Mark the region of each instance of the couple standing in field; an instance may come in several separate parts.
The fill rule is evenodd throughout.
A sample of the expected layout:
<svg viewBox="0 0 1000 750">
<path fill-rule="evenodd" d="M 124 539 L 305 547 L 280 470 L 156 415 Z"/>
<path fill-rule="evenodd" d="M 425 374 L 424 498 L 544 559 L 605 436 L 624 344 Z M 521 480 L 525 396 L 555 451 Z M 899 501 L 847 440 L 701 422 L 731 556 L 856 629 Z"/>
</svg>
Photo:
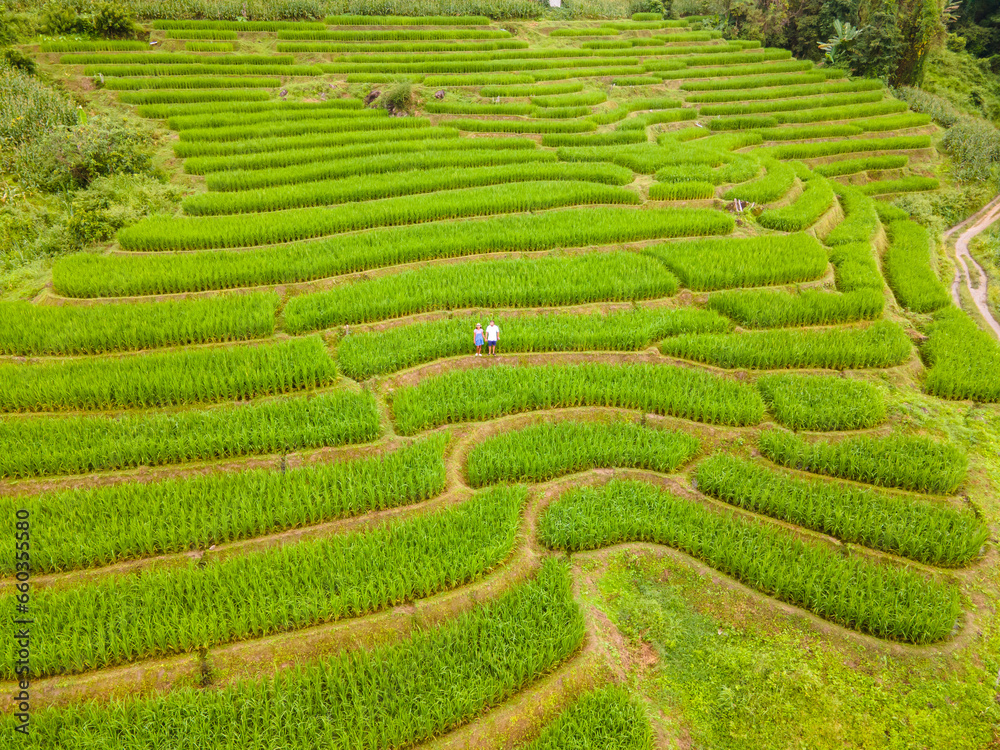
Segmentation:
<svg viewBox="0 0 1000 750">
<path fill-rule="evenodd" d="M 474 330 L 474 343 L 476 350 L 475 356 L 482 356 L 482 346 L 487 345 L 489 356 L 495 356 L 499 335 L 499 328 L 492 319 L 484 332 L 480 323 L 477 323 Z"/>
</svg>

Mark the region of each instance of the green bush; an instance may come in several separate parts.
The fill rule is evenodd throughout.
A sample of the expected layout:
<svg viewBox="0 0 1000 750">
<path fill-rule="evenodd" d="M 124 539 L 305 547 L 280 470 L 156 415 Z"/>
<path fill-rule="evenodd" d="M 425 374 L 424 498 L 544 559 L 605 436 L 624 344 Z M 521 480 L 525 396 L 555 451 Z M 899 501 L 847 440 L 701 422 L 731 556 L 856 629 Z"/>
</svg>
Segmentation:
<svg viewBox="0 0 1000 750">
<path fill-rule="evenodd" d="M 41 19 L 41 30 L 46 34 L 52 36 L 63 36 L 89 33 L 91 29 L 87 19 L 79 15 L 76 9 L 65 4 L 57 2 L 49 2 L 43 9 Z"/>
<path fill-rule="evenodd" d="M 85 191 L 80 191 L 73 200 L 71 215 L 67 223 L 69 237 L 74 244 L 81 247 L 111 239 L 119 229 L 137 222 L 150 214 L 166 212 L 176 204 L 180 195 L 180 189 L 144 174 L 115 174 L 96 178 Z"/>
<path fill-rule="evenodd" d="M 135 33 L 135 29 L 131 15 L 127 9 L 120 4 L 114 4 L 107 2 L 99 5 L 93 16 L 93 27 L 94 33 L 101 37 L 111 39 L 125 39 L 133 37 Z"/>
<path fill-rule="evenodd" d="M 100 116 L 74 128 L 59 128 L 33 141 L 19 151 L 15 170 L 25 184 L 46 191 L 57 191 L 88 186 L 94 179 L 104 175 L 150 173 L 152 138 L 144 126 L 130 119 Z"/>
</svg>

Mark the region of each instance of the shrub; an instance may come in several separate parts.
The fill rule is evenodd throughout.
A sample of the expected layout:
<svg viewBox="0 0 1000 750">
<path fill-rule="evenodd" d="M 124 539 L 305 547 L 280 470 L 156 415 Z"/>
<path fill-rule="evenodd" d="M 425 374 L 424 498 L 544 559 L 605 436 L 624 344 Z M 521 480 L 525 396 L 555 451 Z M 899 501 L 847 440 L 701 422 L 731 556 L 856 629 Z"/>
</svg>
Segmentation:
<svg viewBox="0 0 1000 750">
<path fill-rule="evenodd" d="M 48 133 L 61 128 L 76 125 L 78 117 L 76 107 L 63 95 L 34 77 L 16 69 L 0 66 L 0 147 L 0 167 L 7 168 L 12 163 L 19 148 L 33 141 L 45 138 Z"/>
<path fill-rule="evenodd" d="M 126 8 L 119 4 L 114 4 L 110 2 L 103 2 L 98 5 L 93 17 L 93 23 L 94 33 L 102 37 L 110 39 L 127 39 L 135 35 L 134 25 L 131 15 Z"/>
<path fill-rule="evenodd" d="M 403 80 L 394 85 L 379 98 L 378 103 L 391 114 L 409 111 L 412 105 L 412 84 L 408 81 Z"/>
<path fill-rule="evenodd" d="M 1000 162 L 1000 131 L 992 124 L 986 121 L 964 117 L 948 128 L 941 141 L 942 148 L 952 156 L 956 178 L 965 181 L 973 181 L 996 180 L 997 166 Z"/>
<path fill-rule="evenodd" d="M 118 230 L 136 223 L 150 214 L 170 212 L 180 197 L 180 189 L 148 176 L 140 174 L 113 174 L 95 178 L 87 190 L 78 192 L 72 203 L 72 209 L 67 225 L 68 234 L 72 242 L 79 247 L 112 239 Z"/>
<path fill-rule="evenodd" d="M 47 191 L 84 187 L 100 176 L 113 175 L 146 174 L 152 171 L 152 138 L 149 131 L 141 124 L 131 119 L 97 116 L 74 128 L 62 128 L 34 141 L 19 153 L 16 169 L 23 182 Z"/>
</svg>

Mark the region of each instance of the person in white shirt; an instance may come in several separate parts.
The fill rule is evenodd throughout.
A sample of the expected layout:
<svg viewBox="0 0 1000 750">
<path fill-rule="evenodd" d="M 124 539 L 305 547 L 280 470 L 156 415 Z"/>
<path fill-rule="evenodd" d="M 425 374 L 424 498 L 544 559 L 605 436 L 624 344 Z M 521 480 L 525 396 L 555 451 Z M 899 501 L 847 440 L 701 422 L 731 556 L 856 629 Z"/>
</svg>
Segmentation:
<svg viewBox="0 0 1000 750">
<path fill-rule="evenodd" d="M 486 338 L 488 354 L 492 356 L 496 356 L 496 351 L 500 330 L 492 319 L 486 329 Z"/>
</svg>

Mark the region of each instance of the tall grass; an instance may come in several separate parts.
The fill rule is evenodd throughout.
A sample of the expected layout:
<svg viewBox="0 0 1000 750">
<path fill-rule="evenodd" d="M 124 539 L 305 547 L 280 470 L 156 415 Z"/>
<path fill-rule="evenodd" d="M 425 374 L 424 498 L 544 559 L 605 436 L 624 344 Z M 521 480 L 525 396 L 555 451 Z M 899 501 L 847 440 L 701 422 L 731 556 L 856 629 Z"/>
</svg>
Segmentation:
<svg viewBox="0 0 1000 750">
<path fill-rule="evenodd" d="M 957 444 L 940 443 L 924 437 L 899 435 L 884 437 L 855 436 L 835 442 L 822 441 L 809 442 L 790 433 L 773 430 L 762 432 L 760 439 L 760 450 L 769 459 L 784 466 L 873 485 L 927 493 L 953 494 L 965 480 L 968 467 L 968 457 Z"/>
<path fill-rule="evenodd" d="M 105 304 L 97 306 L 44 306 L 14 301 L 0 302 L 0 353 L 17 355 L 90 354 L 200 343 L 234 341 L 268 336 L 273 333 L 279 298 L 275 293 L 254 293 L 177 301 L 168 300 L 152 304 Z"/>
<path fill-rule="evenodd" d="M 255 469 L 145 483 L 129 482 L 107 487 L 52 492 L 3 501 L 0 505 L 27 509 L 37 521 L 37 549 L 32 561 L 37 571 L 60 571 L 107 565 L 123 560 L 209 547 L 295 527 L 306 526 L 424 501 L 445 489 L 444 436 L 438 436 L 374 457 L 281 470 Z M 14 576 L 13 538 L 8 553 L 11 562 L 0 565 L 3 574 Z"/>
<path fill-rule="evenodd" d="M 689 334 L 665 340 L 660 346 L 662 352 L 667 355 L 706 363 L 725 368 L 774 369 L 798 368 L 851 369 L 892 367 L 904 363 L 913 351 L 910 339 L 899 325 L 885 321 L 878 321 L 865 327 L 844 329 L 792 330 L 785 329 L 747 332 L 739 334 Z"/>
<path fill-rule="evenodd" d="M 495 436 L 477 445 L 468 455 L 466 474 L 471 485 L 477 487 L 504 482 L 520 482 L 537 483 L 565 474 L 605 467 L 639 468 L 665 473 L 674 472 L 691 459 L 700 447 L 699 440 L 683 432 L 655 429 L 624 421 L 615 421 L 610 423 L 566 422 L 541 424 Z"/>
<path fill-rule="evenodd" d="M 184 200 L 183 209 L 186 214 L 200 216 L 269 211 L 310 206 L 322 206 L 455 189 L 536 181 L 578 181 L 627 186 L 634 179 L 631 171 L 614 165 L 586 164 L 540 163 L 531 158 L 536 152 L 486 152 L 529 157 L 524 161 L 511 164 L 473 168 L 445 168 L 407 171 L 380 176 L 368 175 L 331 181 L 311 182 L 252 191 L 197 194 Z M 478 152 L 458 152 L 459 157 Z"/>
<path fill-rule="evenodd" d="M 917 498 L 903 496 L 814 479 L 799 479 L 733 456 L 719 454 L 701 463 L 697 471 L 698 487 L 701 492 L 741 508 L 824 533 L 844 541 L 903 556 L 930 565 L 958 566 L 967 564 L 976 558 L 989 534 L 989 530 L 970 513 L 957 511 L 949 507 Z"/>
<path fill-rule="evenodd" d="M 260 214 L 212 217 L 152 217 L 119 231 L 118 242 L 124 250 L 156 251 L 235 247 L 244 247 L 292 241 L 357 230 L 471 216 L 518 212 L 585 204 L 636 204 L 642 201 L 635 193 L 624 188 L 577 181 L 543 181 L 496 186 L 440 191 L 428 196 L 409 196 L 389 198 L 339 206 L 333 209 L 315 208 L 296 209 Z"/>
<path fill-rule="evenodd" d="M 809 610 L 826 619 L 881 638 L 922 643 L 940 640 L 949 635 L 961 611 L 957 589 L 938 581 L 930 581 L 914 571 L 847 556 L 826 547 L 804 542 L 775 527 L 709 509 L 643 483 L 615 480 L 599 488 L 586 487 L 567 491 L 549 510 L 540 522 L 540 539 L 551 548 L 569 551 L 593 549 L 631 541 L 653 542 L 677 548 L 768 595 Z"/>
<path fill-rule="evenodd" d="M 479 306 L 513 306 L 530 307 L 575 304 L 597 301 L 619 301 L 669 296 L 677 292 L 677 279 L 654 260 L 635 253 L 618 251 L 610 253 L 484 261 L 477 263 L 425 267 L 338 286 L 326 292 L 293 297 L 284 309 L 285 327 L 292 333 L 345 324 L 375 321 L 434 310 Z"/>
<path fill-rule="evenodd" d="M 1000 350 L 995 339 L 989 333 L 982 331 L 960 308 L 946 307 L 936 313 L 933 321 L 927 328 L 928 340 L 921 346 L 921 354 L 928 367 L 925 377 L 924 388 L 930 393 L 940 398 L 955 399 L 969 399 L 982 402 L 1000 402 Z"/>
<path fill-rule="evenodd" d="M 508 414 L 543 409 L 588 406 L 604 406 L 634 409 L 715 424 L 748 425 L 759 423 L 763 416 L 764 405 L 758 393 L 748 385 L 694 369 L 660 365 L 626 365 L 584 364 L 578 365 L 527 367 L 496 366 L 485 369 L 452 372 L 423 380 L 418 385 L 395 389 L 391 396 L 393 413 L 400 432 L 407 435 L 444 424 L 493 419 Z"/>
<path fill-rule="evenodd" d="M 907 309 L 921 313 L 930 312 L 951 304 L 951 298 L 946 288 L 937 277 L 931 267 L 931 255 L 930 236 L 925 228 L 909 220 L 893 221 L 889 227 L 891 241 L 884 257 L 884 266 L 887 280 L 897 299 Z"/>
<path fill-rule="evenodd" d="M 302 750 L 320 748 L 403 747 L 431 739 L 498 706 L 572 655 L 585 638 L 585 623 L 573 599 L 569 574 L 561 562 L 546 560 L 536 578 L 487 604 L 431 629 L 417 630 L 411 638 L 366 650 L 341 652 L 330 658 L 293 667 L 268 680 L 245 680 L 219 690 L 178 689 L 156 699 L 101 703 L 83 703 L 71 708 L 51 708 L 35 713 L 29 747 L 56 747 L 68 734 L 99 747 L 109 747 L 126 735 L 135 746 L 153 747 L 173 744 L 182 733 L 193 746 L 236 749 L 262 735 L 280 736 L 285 750 Z M 322 721 L 310 721 L 304 717 L 323 717 Z"/>
<path fill-rule="evenodd" d="M 827 265 L 826 251 L 814 237 L 805 233 L 783 236 L 769 236 L 720 240 L 705 240 L 660 244 L 645 250 L 677 275 L 685 287 L 697 291 L 706 291 L 738 287 L 784 284 L 819 278 L 825 273 Z"/>
<path fill-rule="evenodd" d="M 445 320 L 391 327 L 386 330 L 354 333 L 341 339 L 337 346 L 337 361 L 346 376 L 359 380 L 393 372 L 438 359 L 471 353 L 471 333 L 476 322 L 496 320 L 503 329 L 502 352 L 585 351 L 605 350 L 628 351 L 642 349 L 667 336 L 688 332 L 719 332 L 729 329 L 729 323 L 716 313 L 691 307 L 675 308 L 636 308 L 605 314 L 548 313 L 540 315 L 518 315 L 502 311 L 477 311 Z"/>
<path fill-rule="evenodd" d="M 311 447 L 369 442 L 380 434 L 379 414 L 374 397 L 369 394 L 334 392 L 310 398 L 299 397 L 199 411 L 78 417 L 8 418 L 0 422 L 0 476 L 17 477 L 76 474 L 182 462 L 291 451 Z"/>
<path fill-rule="evenodd" d="M 881 316 L 884 306 L 884 298 L 880 290 L 862 289 L 844 294 L 839 294 L 813 289 L 804 289 L 795 294 L 778 290 L 743 290 L 719 293 L 710 296 L 708 307 L 731 319 L 744 328 L 770 328 L 829 325 L 875 319 Z"/>
<path fill-rule="evenodd" d="M 381 526 L 366 532 L 333 536 L 197 564 L 104 578 L 100 582 L 67 589 L 48 588 L 35 592 L 32 601 L 35 614 L 49 635 L 32 654 L 36 675 L 79 672 L 153 656 L 187 652 L 208 645 L 246 639 L 367 614 L 428 596 L 473 581 L 504 561 L 513 549 L 527 492 L 521 487 L 488 490 L 457 507 Z M 12 676 L 11 646 L 7 649 L 4 673 Z"/>
<path fill-rule="evenodd" d="M 731 233 L 734 219 L 718 211 L 682 209 L 632 209 L 609 207 L 593 207 L 532 214 L 492 217 L 479 220 L 382 229 L 274 248 L 233 252 L 218 251 L 162 256 L 139 256 L 76 254 L 58 260 L 54 271 L 55 287 L 65 295 L 82 297 L 100 297 L 218 289 L 307 280 L 419 260 L 497 252 L 546 250 L 681 236 Z"/>
<path fill-rule="evenodd" d="M 0 411 L 13 412 L 140 408 L 185 405 L 291 392 L 332 382 L 337 376 L 336 368 L 320 337 L 311 337 L 272 344 L 207 348 L 109 358 L 70 359 L 29 364 L 0 364 L 0 379 L 6 384 L 0 395 Z"/>
<path fill-rule="evenodd" d="M 885 422 L 886 408 L 882 393 L 870 383 L 833 376 L 809 376 L 794 374 L 780 374 L 761 377 L 756 384 L 779 423 L 794 430 L 829 431 L 867 429 Z"/>
</svg>

